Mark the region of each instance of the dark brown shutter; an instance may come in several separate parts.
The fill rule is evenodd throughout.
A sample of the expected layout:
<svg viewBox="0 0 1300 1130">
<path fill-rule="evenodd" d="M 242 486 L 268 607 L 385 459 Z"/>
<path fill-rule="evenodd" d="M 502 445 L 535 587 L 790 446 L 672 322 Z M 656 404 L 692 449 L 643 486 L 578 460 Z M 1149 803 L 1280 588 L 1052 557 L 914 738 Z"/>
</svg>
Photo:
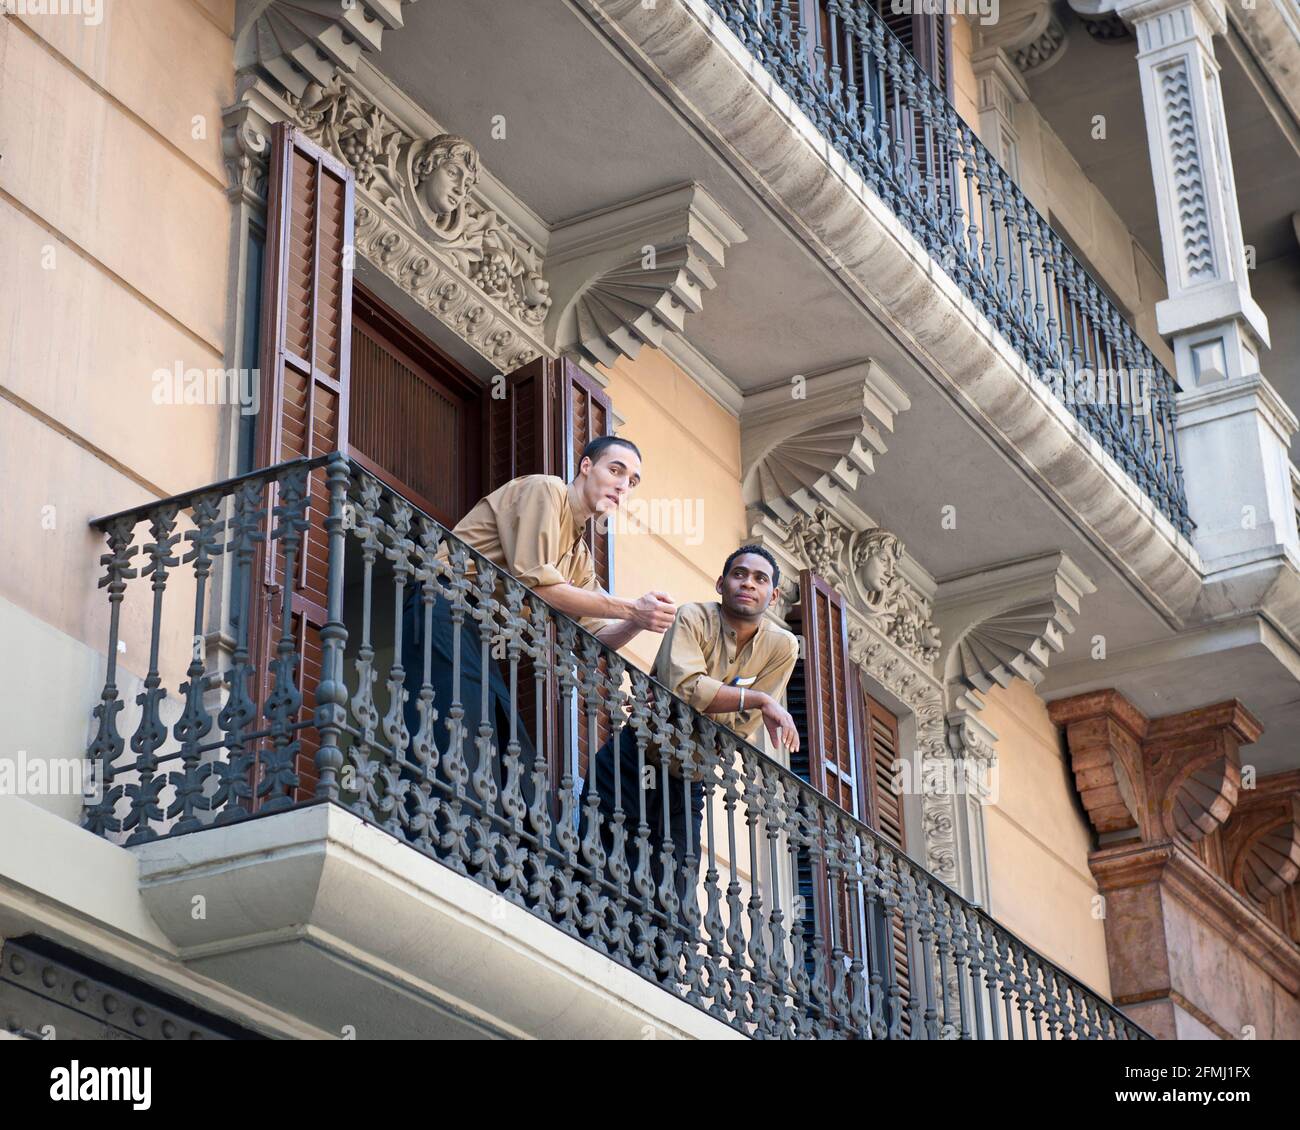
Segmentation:
<svg viewBox="0 0 1300 1130">
<path fill-rule="evenodd" d="M 830 799 L 861 820 L 865 817 L 863 782 L 857 748 L 857 723 L 850 688 L 853 684 L 848 655 L 847 626 L 842 597 L 828 582 L 808 569 L 800 574 L 800 601 L 790 618 L 790 627 L 802 636 L 802 652 L 787 688 L 787 700 L 801 737 L 800 752 L 791 756 L 791 768 Z M 800 859 L 798 882 L 805 900 L 805 916 L 816 913 L 827 948 L 837 942 L 847 953 L 853 949 L 854 925 L 851 920 L 851 896 L 845 884 L 832 893 L 828 872 L 822 867 L 813 868 L 810 860 Z M 836 939 L 830 938 L 830 898 L 835 904 Z"/>
<path fill-rule="evenodd" d="M 503 396 L 486 395 L 489 489 L 495 489 L 516 476 L 547 473 L 570 481 L 576 472 L 581 451 L 592 438 L 609 433 L 613 427 L 612 402 L 603 388 L 566 357 L 553 362 L 541 357 L 506 377 Z M 587 715 L 580 705 L 576 728 L 578 773 L 586 776 L 591 752 L 611 734 L 607 712 L 598 714 L 594 746 L 590 735 Z M 598 582 L 609 591 L 612 581 L 612 531 L 598 532 L 592 526 L 587 535 Z M 565 771 L 564 752 L 558 745 L 559 722 L 553 709 L 548 709 L 546 746 L 554 780 L 558 781 Z M 520 673 L 520 717 L 534 717 L 534 687 L 530 668 Z M 555 703 L 557 691 L 552 684 L 551 703 Z"/>
<path fill-rule="evenodd" d="M 261 338 L 263 385 L 257 451 L 260 466 L 347 449 L 351 324 L 354 176 L 348 168 L 292 128 L 280 123 L 273 132 Z M 323 524 L 329 508 L 323 469 L 311 475 L 309 525 L 292 582 L 291 632 L 297 643 L 299 691 L 304 695 L 299 720 L 312 718 L 322 659 L 319 632 L 327 616 L 327 542 Z M 269 662 L 281 633 L 283 560 L 278 543 L 263 559 L 263 587 L 255 624 L 259 625 L 259 669 L 263 674 L 262 702 L 269 692 Z M 314 793 L 317 737 L 313 729 L 298 731 L 300 746 L 295 764 L 299 779 L 298 800 Z"/>
<path fill-rule="evenodd" d="M 563 462 L 558 456 L 554 363 L 546 358 L 540 357 L 494 383 L 485 394 L 488 442 L 488 491 L 494 490 L 514 478 L 529 474 L 564 475 Z"/>
<path fill-rule="evenodd" d="M 842 598 L 826 580 L 807 570 L 800 575 L 800 602 L 791 617 L 791 627 L 803 637 L 802 657 L 797 663 L 787 691 L 787 702 L 801 734 L 801 751 L 791 758 L 791 769 L 900 849 L 904 841 L 901 799 L 890 787 L 899 747 L 897 717 L 864 693 L 859 678 L 848 657 L 846 617 Z M 845 953 L 853 953 L 858 936 L 851 918 L 854 901 L 846 884 L 832 893 L 825 868 L 814 869 L 809 859 L 799 858 L 797 883 L 805 900 L 805 929 L 811 930 L 810 914 L 817 913 L 828 951 L 833 944 L 828 931 L 830 899 L 835 901 L 839 944 Z M 901 913 L 886 922 L 882 907 L 870 927 L 881 946 L 889 945 L 893 954 L 867 955 L 868 966 L 880 969 L 887 985 L 891 970 L 901 990 L 902 1031 L 911 1031 L 906 1010 L 910 1002 L 908 949 Z"/>
<path fill-rule="evenodd" d="M 593 439 L 613 432 L 613 417 L 611 400 L 603 388 L 566 357 L 561 363 L 560 394 L 561 409 L 565 415 L 562 425 L 562 449 L 565 454 L 565 470 L 560 475 L 568 480 L 576 474 L 582 450 Z M 593 523 L 588 531 L 587 542 L 592 553 L 597 580 L 609 592 L 613 578 L 612 531 L 599 532 Z"/>
<path fill-rule="evenodd" d="M 796 615 L 800 633 L 804 637 L 803 656 L 795 668 L 801 668 L 806 706 L 805 730 L 800 746 L 807 746 L 808 780 L 826 796 L 862 820 L 864 816 L 862 778 L 858 764 L 856 726 L 849 692 L 850 682 L 846 619 L 842 597 L 827 581 L 807 569 L 800 575 L 800 600 Z"/>
<path fill-rule="evenodd" d="M 874 829 L 897 848 L 902 849 L 905 844 L 904 820 L 901 794 L 895 792 L 892 786 L 895 779 L 894 766 L 900 755 L 897 717 L 868 696 L 863 695 L 863 710 L 867 732 L 867 741 L 862 744 L 867 748 L 868 772 L 871 783 L 871 806 L 874 818 L 871 822 Z"/>
</svg>

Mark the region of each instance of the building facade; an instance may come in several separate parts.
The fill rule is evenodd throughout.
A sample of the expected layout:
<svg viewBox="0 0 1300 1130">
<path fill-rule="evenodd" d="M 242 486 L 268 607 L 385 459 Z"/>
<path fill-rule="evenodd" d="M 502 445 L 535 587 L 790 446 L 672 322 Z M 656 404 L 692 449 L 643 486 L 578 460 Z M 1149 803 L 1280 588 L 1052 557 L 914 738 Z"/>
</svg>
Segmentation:
<svg viewBox="0 0 1300 1130">
<path fill-rule="evenodd" d="M 1300 1038 L 1300 760 L 1290 739 L 1300 699 L 1300 481 L 1292 461 L 1300 385 L 1300 20 L 1288 0 L 1006 0 L 981 6 L 818 0 L 0 0 L 0 225 L 5 253 L 0 431 L 11 486 L 0 500 L 7 564 L 0 576 L 0 1026 L 11 1034 L 229 1038 L 445 1037 Z M 648 679 L 656 636 L 611 653 L 507 576 L 468 581 L 452 528 L 480 496 L 518 474 L 573 475 L 584 443 L 615 432 L 641 447 L 644 479 L 618 517 L 587 536 L 608 591 L 708 601 L 728 552 L 762 544 L 782 568 L 773 617 L 803 641 L 787 701 L 803 736 L 799 755 L 752 747 Z M 510 716 L 470 734 L 457 720 L 482 687 L 458 655 L 452 702 L 404 686 L 401 607 L 408 592 L 471 623 L 510 688 Z M 595 746 L 630 727 L 651 784 L 628 806 L 614 853 L 582 831 L 581 788 Z M 685 887 L 653 879 L 647 829 L 659 800 L 691 779 L 706 790 L 703 840 L 686 846 Z"/>
</svg>

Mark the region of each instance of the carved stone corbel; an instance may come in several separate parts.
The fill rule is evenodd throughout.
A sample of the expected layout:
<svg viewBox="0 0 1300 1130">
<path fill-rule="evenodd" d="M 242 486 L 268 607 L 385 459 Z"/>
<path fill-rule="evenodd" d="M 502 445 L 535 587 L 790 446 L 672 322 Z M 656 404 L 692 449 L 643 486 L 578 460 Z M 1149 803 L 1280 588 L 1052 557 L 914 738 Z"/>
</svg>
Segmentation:
<svg viewBox="0 0 1300 1130">
<path fill-rule="evenodd" d="M 570 221 L 552 231 L 547 252 L 547 271 L 553 304 L 545 335 L 555 353 L 572 351 L 587 365 L 612 366 L 621 357 L 635 358 L 643 344 L 659 347 L 666 332 L 682 332 L 687 314 L 701 311 L 704 292 L 716 287 L 713 271 L 723 267 L 726 249 L 747 239 L 742 229 L 702 186 L 689 183 Z"/>
<path fill-rule="evenodd" d="M 1068 44 L 1065 27 L 1055 10 L 1051 0 L 1003 0 L 996 22 L 981 26 L 980 39 L 982 47 L 999 47 L 1005 50 L 1022 74 L 1035 75 L 1045 71 L 1062 57 Z"/>
<path fill-rule="evenodd" d="M 941 583 L 936 595 L 935 618 L 941 639 L 945 641 L 944 682 L 950 689 L 951 706 L 980 710 L 984 704 L 980 696 L 996 685 L 1006 687 L 1018 676 L 1036 686 L 1042 680 L 1051 655 L 1062 650 L 1065 635 L 1074 631 L 1071 616 L 1078 613 L 1081 597 L 1095 591 L 1095 585 L 1065 553 L 1055 553 L 990 569 Z"/>
<path fill-rule="evenodd" d="M 403 8 L 416 0 L 240 0 L 235 22 L 236 66 L 240 72 L 256 70 L 296 97 L 301 97 L 310 83 L 328 86 L 340 72 L 353 74 L 364 54 L 381 50 L 383 33 L 403 27 Z"/>
<path fill-rule="evenodd" d="M 746 396 L 741 418 L 742 488 L 747 506 L 761 508 L 787 524 L 799 513 L 811 518 L 819 506 L 834 511 L 844 495 L 856 491 L 860 475 L 873 473 L 875 456 L 887 451 L 881 432 L 892 432 L 896 416 L 911 407 L 909 397 L 878 363 L 871 359 L 836 370 L 805 377 L 794 374 L 789 383 Z"/>
<path fill-rule="evenodd" d="M 1222 829 L 1221 836 L 1225 870 L 1233 887 L 1262 906 L 1283 893 L 1300 879 L 1300 772 L 1293 771 L 1258 779 L 1255 788 L 1241 790 L 1237 807 Z"/>
<path fill-rule="evenodd" d="M 1153 720 L 1143 746 L 1148 795 L 1155 802 L 1152 813 L 1165 835 L 1193 844 L 1215 831 L 1227 820 L 1237 803 L 1241 780 L 1240 745 L 1257 741 L 1263 727 L 1236 699 L 1204 708 Z"/>
</svg>

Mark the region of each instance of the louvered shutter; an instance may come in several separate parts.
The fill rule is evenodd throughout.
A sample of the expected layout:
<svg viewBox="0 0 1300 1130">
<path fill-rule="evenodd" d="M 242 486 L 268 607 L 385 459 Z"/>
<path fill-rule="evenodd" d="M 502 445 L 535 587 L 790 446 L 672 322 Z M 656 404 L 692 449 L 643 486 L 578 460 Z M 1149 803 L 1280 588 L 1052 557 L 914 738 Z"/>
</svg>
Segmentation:
<svg viewBox="0 0 1300 1130">
<path fill-rule="evenodd" d="M 562 423 L 566 464 L 561 476 L 569 480 L 576 474 L 582 450 L 590 441 L 613 431 L 612 402 L 603 388 L 568 358 L 561 361 L 560 397 L 565 419 Z M 594 522 L 588 530 L 587 541 L 592 554 L 597 579 L 608 592 L 612 586 L 612 530 L 599 531 Z"/>
<path fill-rule="evenodd" d="M 263 385 L 257 451 L 260 466 L 347 449 L 351 324 L 354 177 L 348 168 L 292 128 L 280 123 L 273 132 L 261 336 Z M 327 540 L 324 524 L 329 508 L 324 469 L 311 474 L 309 523 L 291 583 L 291 630 L 298 656 L 299 721 L 313 717 L 322 656 L 319 632 L 327 617 Z M 261 702 L 269 695 L 269 664 L 281 635 L 283 558 L 278 540 L 261 560 L 262 588 L 253 623 L 259 627 L 259 670 L 263 676 Z M 296 800 L 312 796 L 316 781 L 314 758 L 318 742 L 314 728 L 298 730 L 294 766 L 299 779 Z"/>
<path fill-rule="evenodd" d="M 564 476 L 563 465 L 558 458 L 555 417 L 557 405 L 553 361 L 540 357 L 494 383 L 485 395 L 488 438 L 488 491 L 494 490 L 514 478 L 529 474 L 550 474 Z"/>
<path fill-rule="evenodd" d="M 848 654 L 847 625 L 842 597 L 827 581 L 807 569 L 800 574 L 800 599 L 789 624 L 803 639 L 802 652 L 787 688 L 787 701 L 800 733 L 800 751 L 791 758 L 791 769 L 841 807 L 860 819 L 865 818 L 864 795 L 857 745 L 857 725 L 850 688 L 853 684 Z M 805 929 L 809 937 L 813 924 L 811 916 L 816 913 L 822 939 L 829 948 L 835 941 L 848 953 L 854 948 L 855 931 L 849 891 L 843 883 L 832 893 L 829 876 L 824 868 L 813 869 L 810 859 L 799 857 L 797 882 L 804 899 Z M 830 937 L 832 917 L 837 937 Z"/>
<path fill-rule="evenodd" d="M 800 575 L 800 604 L 791 617 L 791 628 L 803 636 L 803 652 L 787 688 L 787 702 L 801 735 L 801 750 L 790 759 L 792 770 L 897 847 L 903 847 L 902 799 L 892 791 L 893 765 L 899 750 L 897 717 L 863 693 L 859 678 L 848 657 L 846 618 L 842 598 L 824 579 L 807 570 Z M 907 940 L 900 913 L 889 919 L 878 905 L 872 922 L 852 920 L 855 899 L 845 883 L 832 892 L 829 875 L 802 852 L 797 861 L 796 883 L 804 904 L 805 937 L 811 937 L 816 913 L 824 945 L 831 950 L 830 924 L 832 899 L 838 944 L 847 955 L 856 952 L 859 938 L 876 943 L 875 951 L 863 955 L 868 971 L 879 970 L 885 987 L 893 980 L 901 990 L 899 1022 L 903 1034 L 909 1033 L 910 982 Z M 865 909 L 865 895 L 858 895 L 857 905 Z"/>
</svg>

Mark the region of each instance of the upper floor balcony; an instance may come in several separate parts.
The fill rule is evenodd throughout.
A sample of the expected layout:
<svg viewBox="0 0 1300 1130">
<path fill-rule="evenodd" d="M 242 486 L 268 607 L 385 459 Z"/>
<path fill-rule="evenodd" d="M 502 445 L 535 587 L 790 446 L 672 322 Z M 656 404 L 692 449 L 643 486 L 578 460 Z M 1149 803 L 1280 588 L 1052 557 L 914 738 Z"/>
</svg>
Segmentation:
<svg viewBox="0 0 1300 1130">
<path fill-rule="evenodd" d="M 138 854 L 144 903 L 190 967 L 332 1031 L 366 1014 L 370 1031 L 564 1033 L 565 1020 L 609 1026 L 609 998 L 627 997 L 612 969 L 634 970 L 662 1001 L 693 1005 L 676 1029 L 708 1035 L 707 1024 L 755 1038 L 1139 1039 L 1143 1030 L 799 777 L 686 704 L 454 538 L 435 521 L 342 454 L 276 466 L 96 521 L 107 542 L 101 583 L 109 600 L 108 668 L 89 751 L 101 792 L 85 809 L 84 826 Z M 615 791 L 612 819 L 603 817 L 590 755 L 604 738 L 637 761 L 638 795 Z M 480 654 L 454 638 L 450 701 L 437 700 L 428 627 L 436 611 L 469 628 Z M 234 636 L 228 670 L 208 670 L 200 646 L 206 607 L 228 591 Z M 413 591 L 425 618 L 421 693 L 407 703 L 402 611 Z M 147 641 L 148 669 L 133 696 L 117 684 L 128 638 L 132 653 Z M 578 964 L 561 947 L 599 954 L 596 971 L 578 991 Z M 323 610 L 303 598 L 319 580 L 328 596 Z M 693 829 L 683 819 L 694 795 L 701 815 Z"/>
</svg>

